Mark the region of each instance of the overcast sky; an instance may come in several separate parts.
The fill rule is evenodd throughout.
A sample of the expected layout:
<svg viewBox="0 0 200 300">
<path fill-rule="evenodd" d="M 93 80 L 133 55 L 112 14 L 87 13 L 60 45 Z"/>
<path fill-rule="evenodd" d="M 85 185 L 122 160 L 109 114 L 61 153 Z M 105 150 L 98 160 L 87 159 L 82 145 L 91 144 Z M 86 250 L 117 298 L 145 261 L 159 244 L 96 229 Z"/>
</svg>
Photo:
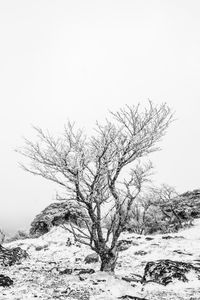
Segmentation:
<svg viewBox="0 0 200 300">
<path fill-rule="evenodd" d="M 37 213 L 53 201 L 57 187 L 43 179 L 35 177 L 21 170 L 17 164 L 22 158 L 13 150 L 23 145 L 22 136 L 33 137 L 32 124 L 54 132 L 61 132 L 68 118 L 76 121 L 78 125 L 87 129 L 91 128 L 96 120 L 102 120 L 107 114 L 107 110 L 116 110 L 127 104 L 144 103 L 148 98 L 156 103 L 167 102 L 176 112 L 177 121 L 172 124 L 162 143 L 163 150 L 152 157 L 156 169 L 155 184 L 165 183 L 175 186 L 179 192 L 200 188 L 199 180 L 200 160 L 200 29 L 200 1 L 186 0 L 165 0 L 161 1 L 145 0 L 101 0 L 97 1 L 93 0 L 53 0 L 0 0 L 0 97 L 1 101 L 0 118 L 1 145 L 0 150 L 0 177 L 1 187 L 0 210 L 0 228 L 13 230 L 27 227 Z"/>
</svg>

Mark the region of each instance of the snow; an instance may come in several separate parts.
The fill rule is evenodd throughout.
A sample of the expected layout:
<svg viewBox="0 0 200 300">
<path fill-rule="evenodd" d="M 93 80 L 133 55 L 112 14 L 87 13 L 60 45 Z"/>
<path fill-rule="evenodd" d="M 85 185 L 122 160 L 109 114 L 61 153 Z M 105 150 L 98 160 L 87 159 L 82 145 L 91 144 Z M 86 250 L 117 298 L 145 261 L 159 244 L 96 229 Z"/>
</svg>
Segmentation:
<svg viewBox="0 0 200 300">
<path fill-rule="evenodd" d="M 0 287 L 0 300 L 7 299 L 12 300 L 53 299 L 69 299 L 113 300 L 125 295 L 143 297 L 149 300 L 162 300 L 166 299 L 195 300 L 200 299 L 200 282 L 192 271 L 188 274 L 189 282 L 185 283 L 178 281 L 169 284 L 166 287 L 155 283 L 150 283 L 143 285 L 137 282 L 126 282 L 120 277 L 125 276 L 131 277 L 134 273 L 143 276 L 144 268 L 147 262 L 162 259 L 168 259 L 186 262 L 193 262 L 200 260 L 200 220 L 196 220 L 193 227 L 183 230 L 178 233 L 170 234 L 171 239 L 163 239 L 163 235 L 151 235 L 152 240 L 147 240 L 145 236 L 140 236 L 136 234 L 123 233 L 121 239 L 128 239 L 132 240 L 134 244 L 128 249 L 119 253 L 119 257 L 116 269 L 115 275 L 108 274 L 99 271 L 99 263 L 89 264 L 85 265 L 84 258 L 91 253 L 91 249 L 84 245 L 75 244 L 71 234 L 62 228 L 58 227 L 54 227 L 50 232 L 36 239 L 29 239 L 14 241 L 3 246 L 9 248 L 19 246 L 28 251 L 30 258 L 22 262 L 22 264 L 9 267 L 1 267 L 1 274 L 7 275 L 14 281 L 14 285 L 6 288 Z M 80 278 L 75 272 L 70 275 L 65 274 L 61 275 L 59 272 L 67 268 L 91 268 L 95 270 L 94 274 L 85 274 Z M 67 246 L 66 242 L 69 237 L 72 242 L 72 246 Z M 142 256 L 140 251 L 147 253 Z"/>
</svg>

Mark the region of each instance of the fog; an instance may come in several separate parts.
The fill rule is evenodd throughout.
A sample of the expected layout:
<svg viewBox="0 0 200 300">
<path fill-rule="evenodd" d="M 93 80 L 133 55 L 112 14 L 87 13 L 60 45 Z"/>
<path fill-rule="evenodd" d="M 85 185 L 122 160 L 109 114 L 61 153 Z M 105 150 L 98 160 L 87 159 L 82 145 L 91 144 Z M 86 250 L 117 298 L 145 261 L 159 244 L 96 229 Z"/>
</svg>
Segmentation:
<svg viewBox="0 0 200 300">
<path fill-rule="evenodd" d="M 1 101 L 0 120 L 1 141 L 0 158 L 1 199 L 0 204 L 0 228 L 9 231 L 28 227 L 34 216 L 54 200 L 55 202 L 56 185 L 24 172 L 17 164 L 24 159 L 13 150 L 23 145 L 23 136 L 34 139 L 32 124 L 60 134 L 68 119 L 76 121 L 77 125 L 90 132 L 97 120 L 101 121 L 109 115 L 108 110 L 115 111 L 126 104 L 144 103 L 149 99 L 156 103 L 166 102 L 176 112 L 175 118 L 161 144 L 163 150 L 152 155 L 156 173 L 153 180 L 155 184 L 166 183 L 174 186 L 181 192 L 199 188 L 200 120 L 199 116 L 200 106 L 200 36 L 199 1 L 153 1 L 149 0 L 97 1 L 66 0 L 62 1 L 28 0 L 0 1 L 0 36 L 1 40 L 0 55 L 0 79 L 1 83 L 0 96 Z"/>
</svg>

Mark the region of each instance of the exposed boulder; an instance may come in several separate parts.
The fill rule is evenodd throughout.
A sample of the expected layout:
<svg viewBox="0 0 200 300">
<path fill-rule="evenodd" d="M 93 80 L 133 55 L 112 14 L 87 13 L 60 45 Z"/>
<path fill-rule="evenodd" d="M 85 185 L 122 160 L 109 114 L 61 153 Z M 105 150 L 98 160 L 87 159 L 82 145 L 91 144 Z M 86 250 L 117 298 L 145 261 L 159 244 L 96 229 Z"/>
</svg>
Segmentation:
<svg viewBox="0 0 200 300">
<path fill-rule="evenodd" d="M 71 201 L 64 201 L 66 202 L 53 203 L 44 209 L 41 213 L 37 215 L 31 224 L 30 233 L 30 235 L 35 236 L 39 236 L 44 234 L 48 232 L 53 226 L 57 226 L 61 224 L 66 224 L 64 223 L 72 222 L 77 225 L 81 226 L 83 216 L 84 218 L 86 217 L 86 213 L 79 207 L 81 206 L 76 205 Z"/>
<path fill-rule="evenodd" d="M 39 251 L 48 249 L 48 244 L 43 244 L 45 245 L 36 245 L 35 247 L 35 251 Z"/>
<path fill-rule="evenodd" d="M 123 295 L 125 296 L 118 297 L 118 299 L 122 299 L 127 300 L 131 299 L 134 300 L 148 300 L 146 298 L 142 298 L 135 296 L 127 295 Z"/>
<path fill-rule="evenodd" d="M 59 273 L 61 275 L 71 275 L 72 273 L 76 275 L 88 274 L 92 274 L 96 272 L 92 269 L 75 268 L 74 269 L 70 268 L 65 268 L 67 269 L 60 270 Z"/>
<path fill-rule="evenodd" d="M 13 280 L 7 276 L 6 276 L 2 274 L 0 274 L 0 286 L 5 287 L 11 286 L 13 284 Z"/>
<path fill-rule="evenodd" d="M 120 251 L 124 251 L 131 247 L 132 243 L 132 241 L 130 240 L 126 240 L 122 239 L 124 240 L 119 240 L 117 244 L 117 250 Z"/>
<path fill-rule="evenodd" d="M 94 263 L 99 261 L 99 257 L 97 253 L 93 253 L 88 255 L 87 255 L 84 260 L 85 263 L 87 264 Z"/>
<path fill-rule="evenodd" d="M 148 254 L 148 252 L 141 250 L 137 251 L 133 254 L 137 255 L 141 255 L 142 256 Z"/>
<path fill-rule="evenodd" d="M 200 269 L 189 263 L 182 262 L 178 261 L 166 260 L 160 260 L 156 261 L 152 261 L 147 263 L 144 271 L 144 275 L 142 279 L 143 284 L 144 283 L 151 282 L 155 282 L 163 285 L 167 285 L 175 280 L 179 280 L 185 282 L 189 281 L 188 280 L 186 276 L 190 271 L 193 271 L 198 274 L 196 275 L 200 274 Z"/>
<path fill-rule="evenodd" d="M 141 234 L 167 233 L 176 232 L 181 228 L 187 227 L 192 225 L 192 221 L 196 218 L 200 218 L 200 189 L 199 189 L 188 192 L 178 195 L 172 196 L 172 199 L 162 200 L 161 201 L 160 197 L 151 199 L 150 204 L 147 200 L 146 206 L 142 203 L 138 202 L 133 209 L 130 214 L 130 219 L 127 224 L 126 228 L 129 232 L 133 232 Z M 148 194 L 147 199 L 148 201 Z"/>
<path fill-rule="evenodd" d="M 1 244 L 0 247 L 0 265 L 5 266 L 9 266 L 13 265 L 17 263 L 19 263 L 24 259 L 25 259 L 29 256 L 27 252 L 19 247 L 9 249 L 4 247 Z"/>
<path fill-rule="evenodd" d="M 184 221 L 186 222 L 195 218 L 200 218 L 200 190 L 192 190 L 194 191 L 184 193 L 171 200 L 166 202 L 161 205 L 163 210 L 169 215 L 174 214 L 175 217 L 184 223 Z"/>
</svg>

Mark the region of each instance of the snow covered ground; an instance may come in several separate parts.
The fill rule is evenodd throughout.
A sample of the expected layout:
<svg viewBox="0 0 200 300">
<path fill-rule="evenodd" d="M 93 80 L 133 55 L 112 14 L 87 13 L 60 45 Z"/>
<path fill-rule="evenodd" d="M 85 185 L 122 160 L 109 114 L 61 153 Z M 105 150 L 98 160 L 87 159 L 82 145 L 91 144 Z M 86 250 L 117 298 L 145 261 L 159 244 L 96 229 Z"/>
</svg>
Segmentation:
<svg viewBox="0 0 200 300">
<path fill-rule="evenodd" d="M 188 275 L 190 282 L 184 283 L 179 281 L 169 284 L 165 287 L 155 283 L 148 283 L 144 285 L 137 282 L 129 282 L 122 280 L 122 277 L 130 277 L 138 275 L 143 275 L 145 266 L 147 262 L 161 259 L 168 259 L 185 262 L 190 262 L 200 267 L 200 220 L 196 220 L 192 228 L 186 229 L 174 234 L 166 235 L 141 236 L 134 234 L 130 234 L 124 233 L 120 239 L 132 240 L 133 244 L 130 248 L 119 253 L 119 257 L 116 269 L 115 276 L 110 275 L 99 271 L 99 263 L 85 264 L 84 257 L 93 252 L 86 246 L 73 243 L 73 238 L 68 232 L 61 228 L 54 227 L 50 232 L 36 239 L 19 240 L 8 244 L 3 244 L 6 248 L 19 246 L 28 251 L 30 258 L 24 261 L 20 264 L 9 267 L 1 267 L 1 273 L 10 277 L 14 282 L 13 286 L 4 288 L 0 286 L 0 299 L 14 300 L 51 299 L 69 299 L 114 300 L 126 295 L 135 296 L 149 300 L 195 300 L 200 299 L 200 281 L 192 273 Z M 74 270 L 80 268 L 90 268 L 95 270 L 95 273 L 78 275 L 78 272 Z M 73 269 L 72 274 L 61 274 L 66 268 Z M 66 243 L 69 237 L 72 241 L 72 245 L 67 247 Z M 171 238 L 163 238 L 169 235 Z"/>
</svg>

